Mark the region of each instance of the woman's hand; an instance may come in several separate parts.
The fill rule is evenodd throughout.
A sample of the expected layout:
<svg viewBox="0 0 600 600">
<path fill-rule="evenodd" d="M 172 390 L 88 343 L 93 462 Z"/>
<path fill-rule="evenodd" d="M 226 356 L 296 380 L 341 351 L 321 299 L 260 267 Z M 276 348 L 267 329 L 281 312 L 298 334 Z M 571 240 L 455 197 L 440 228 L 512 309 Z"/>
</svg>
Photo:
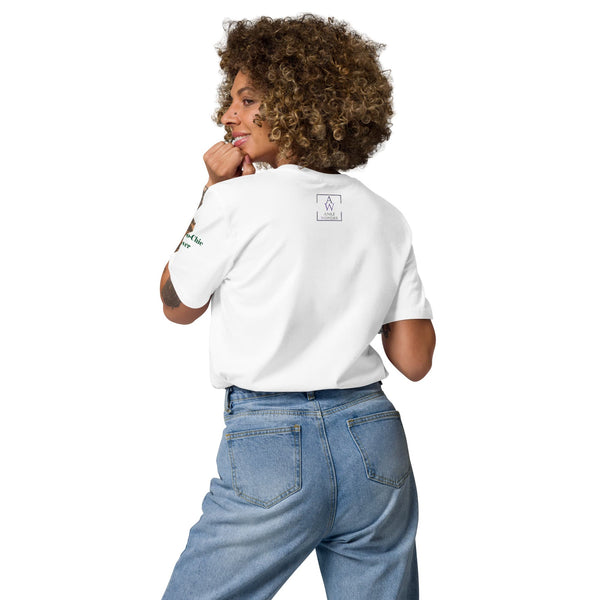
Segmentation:
<svg viewBox="0 0 600 600">
<path fill-rule="evenodd" d="M 209 187 L 215 183 L 244 175 L 255 174 L 255 169 L 249 156 L 243 153 L 241 149 L 225 142 L 221 141 L 212 146 L 204 155 L 203 158 L 208 172 L 209 178 L 207 185 Z"/>
</svg>

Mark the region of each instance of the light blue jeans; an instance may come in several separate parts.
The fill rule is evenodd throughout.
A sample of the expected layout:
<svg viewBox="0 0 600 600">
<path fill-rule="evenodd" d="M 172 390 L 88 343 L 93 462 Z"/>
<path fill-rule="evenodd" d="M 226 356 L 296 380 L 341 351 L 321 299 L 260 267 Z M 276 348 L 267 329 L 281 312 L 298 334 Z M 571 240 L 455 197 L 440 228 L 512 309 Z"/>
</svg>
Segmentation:
<svg viewBox="0 0 600 600">
<path fill-rule="evenodd" d="M 190 529 L 188 542 L 176 565 L 162 600 L 266 600 L 272 597 L 314 548 L 329 600 L 418 600 L 418 581 L 415 542 L 418 514 L 416 489 L 400 414 L 383 392 L 381 381 L 363 387 L 302 392 L 258 392 L 231 386 L 225 389 L 224 415 L 225 427 L 217 456 L 218 478 L 213 478 L 203 502 L 201 519 Z"/>
</svg>

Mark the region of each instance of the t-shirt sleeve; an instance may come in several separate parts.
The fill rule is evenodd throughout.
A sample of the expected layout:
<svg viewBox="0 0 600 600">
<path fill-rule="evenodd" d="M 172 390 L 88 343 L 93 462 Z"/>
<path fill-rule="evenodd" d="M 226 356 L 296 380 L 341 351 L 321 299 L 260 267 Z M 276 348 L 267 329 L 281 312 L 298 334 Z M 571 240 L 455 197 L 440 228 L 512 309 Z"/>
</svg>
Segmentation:
<svg viewBox="0 0 600 600">
<path fill-rule="evenodd" d="M 401 320 L 412 319 L 431 319 L 433 316 L 431 307 L 429 302 L 425 295 L 424 288 L 418 273 L 414 250 L 411 244 L 410 249 L 395 296 L 383 322 L 383 324 Z"/>
<path fill-rule="evenodd" d="M 187 307 L 196 308 L 204 306 L 226 277 L 233 263 L 233 237 L 227 212 L 216 194 L 210 194 L 210 187 L 196 213 L 190 227 L 178 249 L 171 256 L 168 265 L 172 283 L 179 298 Z"/>
</svg>

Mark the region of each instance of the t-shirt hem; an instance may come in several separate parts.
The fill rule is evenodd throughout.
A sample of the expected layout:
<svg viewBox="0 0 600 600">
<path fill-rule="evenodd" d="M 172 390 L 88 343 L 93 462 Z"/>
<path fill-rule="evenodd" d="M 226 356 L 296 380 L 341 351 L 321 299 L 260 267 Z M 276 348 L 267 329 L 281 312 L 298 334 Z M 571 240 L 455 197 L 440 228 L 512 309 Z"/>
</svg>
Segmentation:
<svg viewBox="0 0 600 600">
<path fill-rule="evenodd" d="M 423 311 L 425 312 L 413 313 L 403 313 L 396 315 L 391 318 L 386 319 L 386 321 L 382 324 L 385 324 L 403 320 L 418 319 L 433 319 L 433 313 L 430 311 Z"/>
</svg>

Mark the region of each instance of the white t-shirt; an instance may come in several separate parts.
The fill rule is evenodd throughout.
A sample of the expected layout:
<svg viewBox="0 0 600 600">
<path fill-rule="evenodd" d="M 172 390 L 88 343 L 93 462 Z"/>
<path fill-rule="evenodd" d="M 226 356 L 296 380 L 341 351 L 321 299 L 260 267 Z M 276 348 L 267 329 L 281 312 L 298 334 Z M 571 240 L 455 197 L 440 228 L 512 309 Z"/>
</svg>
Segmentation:
<svg viewBox="0 0 600 600">
<path fill-rule="evenodd" d="M 295 165 L 283 165 L 277 168 L 211 185 L 195 215 L 195 226 L 169 261 L 171 280 L 181 302 L 194 309 L 205 305 L 212 295 L 209 356 L 211 384 L 216 388 L 235 386 L 258 391 L 312 391 L 322 389 L 360 387 L 389 376 L 380 357 L 370 344 L 384 323 L 405 319 L 432 318 L 432 312 L 419 277 L 408 224 L 399 210 L 353 177 L 343 174 L 325 174 Z"/>
</svg>

